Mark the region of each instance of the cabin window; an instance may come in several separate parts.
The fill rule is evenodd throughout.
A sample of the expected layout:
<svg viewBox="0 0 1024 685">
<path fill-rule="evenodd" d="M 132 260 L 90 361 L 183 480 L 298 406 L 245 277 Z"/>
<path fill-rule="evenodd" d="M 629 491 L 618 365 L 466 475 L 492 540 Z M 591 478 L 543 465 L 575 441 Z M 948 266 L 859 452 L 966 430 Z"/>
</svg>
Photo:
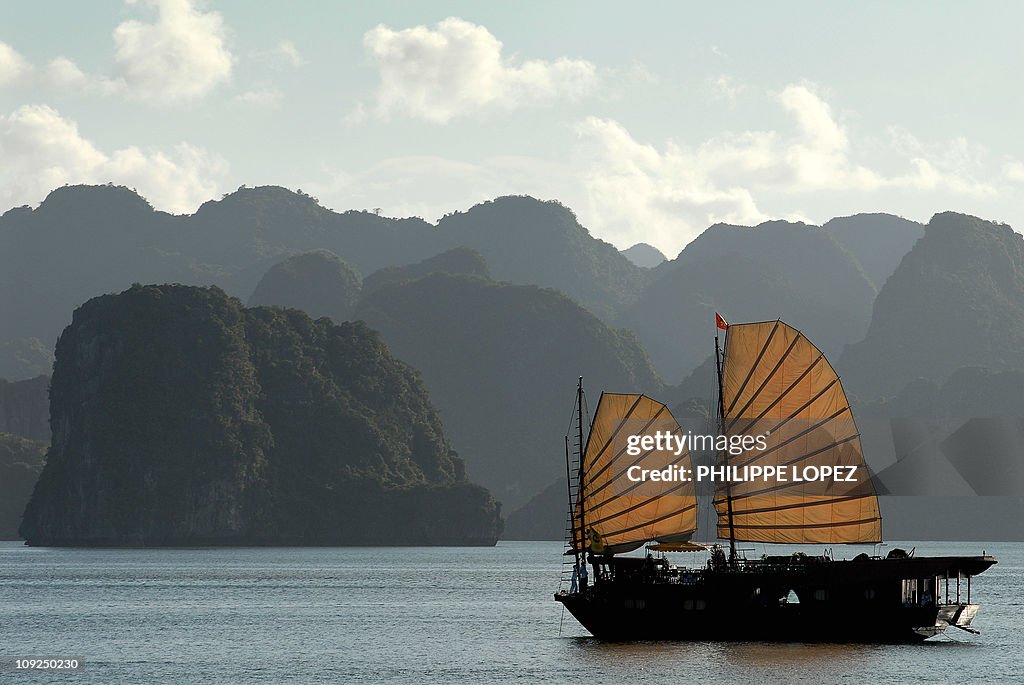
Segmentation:
<svg viewBox="0 0 1024 685">
<path fill-rule="evenodd" d="M 694 608 L 694 601 L 690 599 L 684 600 L 682 609 L 687 610 L 693 610 Z"/>
<path fill-rule="evenodd" d="M 632 599 L 626 599 L 624 603 L 626 609 L 645 609 L 645 600 L 641 599 L 634 600 Z"/>
<path fill-rule="evenodd" d="M 704 610 L 706 607 L 706 601 L 702 599 L 699 599 L 695 601 L 695 608 L 698 610 Z"/>
<path fill-rule="evenodd" d="M 864 589 L 864 598 L 868 600 L 873 600 L 876 596 L 876 590 L 872 588 Z"/>
<path fill-rule="evenodd" d="M 918 579 L 904 579 L 902 582 L 902 601 L 905 606 L 913 606 L 918 604 Z"/>
<path fill-rule="evenodd" d="M 823 601 L 827 599 L 827 591 L 823 589 L 819 589 L 815 591 L 814 597 L 816 601 Z"/>
</svg>

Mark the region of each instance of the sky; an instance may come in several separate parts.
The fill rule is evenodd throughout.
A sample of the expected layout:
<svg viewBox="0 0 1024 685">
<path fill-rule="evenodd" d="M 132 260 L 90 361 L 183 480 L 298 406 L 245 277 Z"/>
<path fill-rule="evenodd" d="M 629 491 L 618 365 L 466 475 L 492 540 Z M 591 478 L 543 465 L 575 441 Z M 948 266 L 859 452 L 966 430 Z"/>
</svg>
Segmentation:
<svg viewBox="0 0 1024 685">
<path fill-rule="evenodd" d="M 165 0 L 0 2 L 0 208 L 38 204 L 55 186 L 110 182 L 134 187 L 158 209 L 184 214 L 243 185 L 274 184 L 305 191 L 333 210 L 370 209 L 391 216 L 419 216 L 431 221 L 500 195 L 526 194 L 567 204 L 593 234 L 622 248 L 646 241 L 671 256 L 716 221 L 751 225 L 774 217 L 817 223 L 860 212 L 888 212 L 924 222 L 938 211 L 956 210 L 1024 228 L 1024 92 L 1022 88 L 1024 4 L 1008 2 L 711 3 L 647 2 L 638 7 L 609 2 L 392 2 L 352 3 Z"/>
</svg>

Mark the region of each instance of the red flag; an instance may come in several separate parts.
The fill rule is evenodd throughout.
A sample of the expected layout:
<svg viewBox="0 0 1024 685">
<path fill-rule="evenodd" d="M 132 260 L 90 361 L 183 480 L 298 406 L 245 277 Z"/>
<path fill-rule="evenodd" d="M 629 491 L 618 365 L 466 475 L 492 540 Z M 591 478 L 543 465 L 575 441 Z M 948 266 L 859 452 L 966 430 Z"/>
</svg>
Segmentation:
<svg viewBox="0 0 1024 685">
<path fill-rule="evenodd" d="M 716 312 L 715 315 L 717 328 L 723 330 L 728 330 L 728 323 L 720 314 Z"/>
</svg>

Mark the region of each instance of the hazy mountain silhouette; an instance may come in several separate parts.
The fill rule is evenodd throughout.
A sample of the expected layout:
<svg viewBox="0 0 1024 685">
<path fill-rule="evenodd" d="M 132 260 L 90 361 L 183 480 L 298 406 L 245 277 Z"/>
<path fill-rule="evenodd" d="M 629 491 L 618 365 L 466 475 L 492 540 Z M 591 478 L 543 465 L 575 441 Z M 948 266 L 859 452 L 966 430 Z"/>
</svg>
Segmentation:
<svg viewBox="0 0 1024 685">
<path fill-rule="evenodd" d="M 638 243 L 620 252 L 637 266 L 644 268 L 654 268 L 666 261 L 665 255 L 658 249 L 646 243 Z"/>
<path fill-rule="evenodd" d="M 46 443 L 39 441 L 29 440 L 22 437 L 0 432 L 0 540 L 12 540 L 19 539 L 18 530 L 27 501 L 28 502 L 45 461 Z"/>
<path fill-rule="evenodd" d="M 555 201 L 543 202 L 527 196 L 505 196 L 475 206 L 468 211 L 447 215 L 438 224 L 438 232 L 451 244 L 473 248 L 483 255 L 493 277 L 497 280 L 555 288 L 587 307 L 600 316 L 608 316 L 634 299 L 646 282 L 647 275 L 607 242 L 594 238 L 579 222 L 570 209 Z"/>
<path fill-rule="evenodd" d="M 598 394 L 602 389 L 619 392 L 644 391 L 657 397 L 662 386 L 633 334 L 611 329 L 589 312 L 555 290 L 490 282 L 478 277 L 435 274 L 419 280 L 386 286 L 367 295 L 358 306 L 357 316 L 379 331 L 393 353 L 419 370 L 455 447 L 465 460 L 470 478 L 487 486 L 508 509 L 520 505 L 564 471 L 563 441 L 579 374 L 585 376 L 588 387 Z"/>
<path fill-rule="evenodd" d="M 24 381 L 10 382 L 0 378 L 0 433 L 6 433 L 38 441 L 49 442 L 50 438 L 48 392 L 49 376 L 38 376 Z"/>
<path fill-rule="evenodd" d="M 874 213 L 834 218 L 822 225 L 822 229 L 831 236 L 857 260 L 876 289 L 880 289 L 904 256 L 924 233 L 924 227 L 919 223 L 888 214 Z"/>
<path fill-rule="evenodd" d="M 329 316 L 337 322 L 349 320 L 360 293 L 360 278 L 348 265 L 335 254 L 325 250 L 318 250 L 313 252 L 292 256 L 271 267 L 260 280 L 248 302 L 249 306 L 273 305 L 300 309 L 314 318 Z"/>
<path fill-rule="evenodd" d="M 830 356 L 837 356 L 847 342 L 861 339 L 867 325 L 875 290 L 855 260 L 826 233 L 818 227 L 773 220 L 753 228 L 720 224 L 708 228 L 672 261 L 656 268 L 656 280 L 644 290 L 637 302 L 623 311 L 618 323 L 637 332 L 660 374 L 669 382 L 678 382 L 713 352 L 714 316 L 716 310 L 735 322 L 783 318 L 794 323 Z"/>
<path fill-rule="evenodd" d="M 565 476 L 554 481 L 522 506 L 507 516 L 502 538 L 506 540 L 561 540 L 567 538 L 566 529 L 568 522 L 568 508 L 569 496 Z"/>
<path fill-rule="evenodd" d="M 648 276 L 607 243 L 592 237 L 565 206 L 526 197 L 504 197 L 446 216 L 436 227 L 418 218 L 394 219 L 363 211 L 333 212 L 307 195 L 277 187 L 241 188 L 219 200 L 204 203 L 194 215 L 174 216 L 156 211 L 132 190 L 113 186 L 70 186 L 52 191 L 38 208 L 16 207 L 0 216 L 0 320 L 5 324 L 0 339 L 0 371 L 13 380 L 49 371 L 49 348 L 67 323 L 74 308 L 93 296 L 122 290 L 137 282 L 175 282 L 198 285 L 216 284 L 233 295 L 247 299 L 269 267 L 291 256 L 322 249 L 335 253 L 360 274 L 371 274 L 381 268 L 411 264 L 456 247 L 468 247 L 482 254 L 495 277 L 512 282 L 556 288 L 606 316 L 635 297 Z M 33 353 L 32 338 L 40 340 L 38 354 Z"/>
<path fill-rule="evenodd" d="M 378 289 L 384 285 L 417 279 L 432 273 L 446 273 L 479 276 L 485 278 L 491 278 L 484 256 L 471 248 L 457 247 L 414 264 L 390 267 L 379 270 L 369 275 L 363 282 L 363 287 L 366 292 Z"/>
<path fill-rule="evenodd" d="M 0 338 L 0 378 L 23 379 L 31 378 L 40 375 L 49 375 L 52 369 L 53 355 L 51 346 L 45 344 L 38 338 L 14 338 L 4 340 Z"/>
<path fill-rule="evenodd" d="M 1006 225 L 950 212 L 935 215 L 926 227 L 923 235 L 884 284 L 875 301 L 870 326 L 863 340 L 847 348 L 838 365 L 853 392 L 865 400 L 895 395 L 919 376 L 940 383 L 961 366 L 979 366 L 999 370 L 1024 369 L 1024 238 Z"/>
<path fill-rule="evenodd" d="M 487 491 L 466 481 L 461 464 L 450 450 L 439 419 L 414 371 L 392 357 L 377 335 L 361 324 L 314 321 L 300 311 L 261 307 L 248 310 L 218 289 L 180 286 L 136 286 L 120 294 L 97 297 L 79 308 L 58 343 L 51 387 L 52 444 L 45 467 L 25 513 L 21 533 L 31 545 L 340 544 L 492 544 L 501 528 L 497 508 Z"/>
</svg>

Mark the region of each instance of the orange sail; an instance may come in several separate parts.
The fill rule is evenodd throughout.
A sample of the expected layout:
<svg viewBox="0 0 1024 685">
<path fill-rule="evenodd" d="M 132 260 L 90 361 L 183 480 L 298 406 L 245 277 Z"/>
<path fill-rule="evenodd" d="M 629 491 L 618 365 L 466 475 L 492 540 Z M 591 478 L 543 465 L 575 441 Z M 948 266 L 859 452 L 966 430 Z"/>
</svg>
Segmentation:
<svg viewBox="0 0 1024 685">
<path fill-rule="evenodd" d="M 718 536 L 730 538 L 728 499 L 732 509 L 732 531 L 736 540 L 775 543 L 864 543 L 881 541 L 881 522 L 876 494 L 864 459 L 859 434 L 840 379 L 820 350 L 797 330 L 779 320 L 759 323 L 731 324 L 728 328 L 722 362 L 722 394 L 723 432 L 729 436 L 764 436 L 763 449 L 754 448 L 737 453 L 720 453 L 719 463 L 738 468 L 755 465 L 781 467 L 788 478 L 786 482 L 757 480 L 716 484 L 715 506 L 718 513 Z M 827 472 L 823 467 L 840 467 L 840 479 L 813 477 Z M 809 476 L 793 482 L 793 474 Z"/>
<path fill-rule="evenodd" d="M 581 539 L 587 539 L 586 547 L 596 553 L 618 553 L 637 548 L 649 541 L 676 542 L 688 540 L 696 528 L 696 500 L 689 449 L 675 439 L 682 437 L 682 429 L 666 406 L 643 395 L 603 393 L 597 408 L 583 455 L 581 482 L 574 511 L 575 549 L 581 549 Z M 663 480 L 663 474 L 676 477 Z"/>
</svg>

